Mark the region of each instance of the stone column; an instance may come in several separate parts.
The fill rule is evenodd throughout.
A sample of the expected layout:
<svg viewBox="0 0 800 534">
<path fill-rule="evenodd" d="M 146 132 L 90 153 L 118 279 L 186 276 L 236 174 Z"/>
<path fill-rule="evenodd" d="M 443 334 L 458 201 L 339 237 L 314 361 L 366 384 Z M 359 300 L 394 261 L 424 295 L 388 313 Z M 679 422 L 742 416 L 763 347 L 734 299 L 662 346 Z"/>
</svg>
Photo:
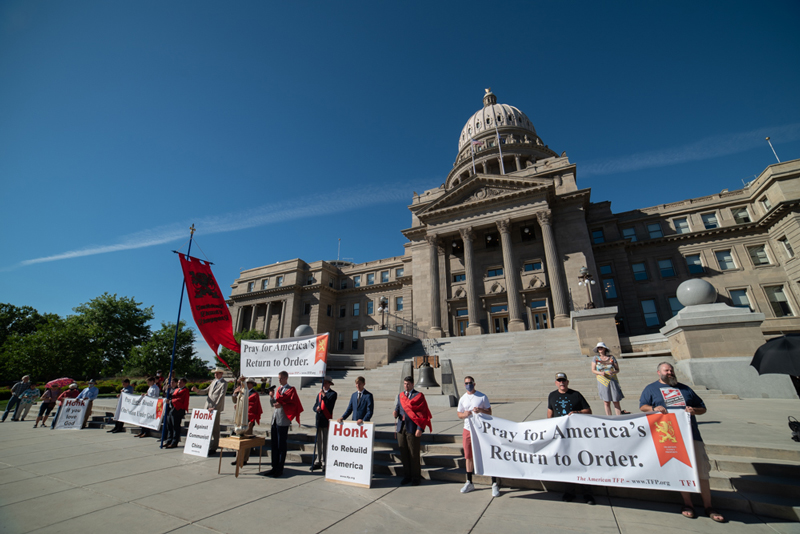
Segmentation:
<svg viewBox="0 0 800 534">
<path fill-rule="evenodd" d="M 511 223 L 509 218 L 495 222 L 500 233 L 504 266 L 505 276 L 507 287 L 507 295 L 509 314 L 509 322 L 508 327 L 509 331 L 524 331 L 525 327 L 522 317 L 522 309 L 520 300 L 519 289 L 520 285 L 518 268 L 516 264 L 515 255 L 512 246 L 510 231 Z"/>
<path fill-rule="evenodd" d="M 271 306 L 272 302 L 268 301 L 266 304 L 265 320 L 264 329 L 263 331 L 265 335 L 269 336 L 269 326 L 271 315 Z"/>
<path fill-rule="evenodd" d="M 515 159 L 516 169 L 517 171 L 521 170 L 521 165 L 519 155 L 515 155 Z"/>
<path fill-rule="evenodd" d="M 486 162 L 485 161 L 481 163 L 483 171 L 483 174 L 488 174 L 488 171 Z"/>
<path fill-rule="evenodd" d="M 545 248 L 546 262 L 548 270 L 548 276 L 554 313 L 553 323 L 554 327 L 569 326 L 569 316 L 566 295 L 561 275 L 561 261 L 556 246 L 553 234 L 552 225 L 552 212 L 548 210 L 536 213 L 541 229 Z"/>
<path fill-rule="evenodd" d="M 287 308 L 286 303 L 286 299 L 281 301 L 281 312 L 280 316 L 278 329 L 277 334 L 277 339 L 283 338 L 283 330 Z"/>
<path fill-rule="evenodd" d="M 257 309 L 257 304 L 251 306 L 251 316 L 250 321 L 249 330 L 253 330 L 255 328 Z"/>
<path fill-rule="evenodd" d="M 235 332 L 240 332 L 241 330 L 242 311 L 242 307 L 237 305 L 236 309 L 235 330 Z"/>
<path fill-rule="evenodd" d="M 442 337 L 443 333 L 441 327 L 439 276 L 438 259 L 438 237 L 435 235 L 427 235 L 425 238 L 429 246 L 429 268 L 430 290 L 430 312 L 431 318 L 429 334 L 432 338 Z"/>
<path fill-rule="evenodd" d="M 477 281 L 473 263 L 473 245 L 474 233 L 472 227 L 459 230 L 463 241 L 464 249 L 466 280 L 466 286 L 469 323 L 466 332 L 467 335 L 480 335 L 484 333 L 480 324 L 478 299 L 479 298 L 476 286 Z"/>
</svg>

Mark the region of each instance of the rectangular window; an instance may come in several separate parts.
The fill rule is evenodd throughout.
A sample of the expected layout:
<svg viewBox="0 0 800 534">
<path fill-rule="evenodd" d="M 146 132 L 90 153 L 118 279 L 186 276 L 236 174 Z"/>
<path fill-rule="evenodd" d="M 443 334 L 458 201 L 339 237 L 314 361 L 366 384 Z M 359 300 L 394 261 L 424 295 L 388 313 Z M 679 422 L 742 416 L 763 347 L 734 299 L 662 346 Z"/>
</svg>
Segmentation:
<svg viewBox="0 0 800 534">
<path fill-rule="evenodd" d="M 304 303 L 303 314 L 305 315 L 309 315 L 311 311 L 311 303 L 307 303 Z"/>
<path fill-rule="evenodd" d="M 375 281 L 375 277 L 374 273 L 371 273 L 367 275 L 367 285 L 374 285 Z"/>
<path fill-rule="evenodd" d="M 715 213 L 707 213 L 705 214 L 701 214 L 701 218 L 705 229 L 714 229 L 719 227 L 718 223 L 717 218 Z"/>
<path fill-rule="evenodd" d="M 338 335 L 338 342 L 337 347 L 338 345 L 338 350 L 344 350 L 344 332 L 339 332 Z"/>
<path fill-rule="evenodd" d="M 600 244 L 605 242 L 604 235 L 604 233 L 602 229 L 592 230 L 592 239 L 594 244 Z"/>
<path fill-rule="evenodd" d="M 351 347 L 353 350 L 357 350 L 358 348 L 359 332 L 358 330 L 353 330 L 352 335 Z"/>
<path fill-rule="evenodd" d="M 771 201 L 770 203 L 769 199 L 765 196 L 760 199 L 760 202 L 765 211 L 767 211 L 771 210 L 772 206 Z"/>
<path fill-rule="evenodd" d="M 733 259 L 731 250 L 716 251 L 715 254 L 721 271 L 736 269 L 736 266 Z"/>
<path fill-rule="evenodd" d="M 456 316 L 461 317 L 467 317 L 468 315 L 468 310 L 466 309 L 460 309 L 456 311 Z"/>
<path fill-rule="evenodd" d="M 673 317 L 684 307 L 676 297 L 669 297 L 668 299 L 672 316 Z"/>
<path fill-rule="evenodd" d="M 398 325 L 397 327 L 396 325 L 396 332 L 402 334 L 403 332 L 403 327 L 402 325 Z"/>
<path fill-rule="evenodd" d="M 327 315 L 328 317 L 332 317 L 332 305 L 328 304 L 330 305 L 327 305 Z"/>
<path fill-rule="evenodd" d="M 673 223 L 677 234 L 682 234 L 689 233 L 690 231 L 688 220 L 687 218 L 681 218 L 679 219 L 673 219 Z"/>
<path fill-rule="evenodd" d="M 399 312 L 403 310 L 403 298 L 401 295 L 400 297 L 396 297 L 395 302 L 395 311 Z"/>
<path fill-rule="evenodd" d="M 770 265 L 770 262 L 765 249 L 765 245 L 758 245 L 760 246 L 747 247 L 747 249 L 754 266 L 766 265 Z"/>
<path fill-rule="evenodd" d="M 732 208 L 731 212 L 732 212 L 733 217 L 736 224 L 741 224 L 750 223 L 751 219 L 748 210 L 744 206 L 740 208 Z"/>
<path fill-rule="evenodd" d="M 497 268 L 493 269 L 489 269 L 487 272 L 487 277 L 502 276 L 503 274 L 503 269 L 501 268 Z"/>
<path fill-rule="evenodd" d="M 637 241 L 636 232 L 634 227 L 630 227 L 628 228 L 624 228 L 622 231 L 623 238 L 628 239 L 632 242 L 636 242 Z"/>
<path fill-rule="evenodd" d="M 284 279 L 284 277 L 282 276 L 278 276 L 276 280 L 276 287 L 282 287 Z"/>
<path fill-rule="evenodd" d="M 533 301 L 529 304 L 531 309 L 535 309 L 546 308 L 547 302 L 547 301 L 543 299 L 541 300 L 537 300 Z"/>
<path fill-rule="evenodd" d="M 675 271 L 671 259 L 658 260 L 658 265 L 660 273 L 661 278 L 667 278 L 675 276 Z"/>
<path fill-rule="evenodd" d="M 603 275 L 608 275 L 613 273 L 613 270 L 611 265 L 601 265 L 599 269 L 600 274 Z"/>
<path fill-rule="evenodd" d="M 383 271 L 379 274 L 381 274 L 381 283 L 385 283 L 389 282 L 389 271 Z"/>
<path fill-rule="evenodd" d="M 360 287 L 361 285 L 361 276 L 359 275 L 357 275 L 353 277 L 354 287 Z"/>
<path fill-rule="evenodd" d="M 335 280 L 334 278 L 330 278 L 329 281 L 329 287 L 333 288 L 335 284 Z"/>
<path fill-rule="evenodd" d="M 745 308 L 752 309 L 747 293 L 747 289 L 737 289 L 735 290 L 730 290 L 730 296 L 734 307 L 740 307 Z"/>
<path fill-rule="evenodd" d="M 312 284 L 316 281 L 315 280 L 313 275 L 309 275 L 307 281 L 307 285 L 314 285 Z"/>
<path fill-rule="evenodd" d="M 508 311 L 508 306 L 506 305 L 500 305 L 496 306 L 491 306 L 490 310 L 492 314 L 493 313 L 497 313 L 506 312 Z"/>
<path fill-rule="evenodd" d="M 635 280 L 640 281 L 644 281 L 648 280 L 648 277 L 645 263 L 636 263 L 632 264 L 632 268 Z"/>
<path fill-rule="evenodd" d="M 781 243 L 788 258 L 792 258 L 794 257 L 794 253 L 793 249 L 786 236 L 785 236 L 777 240 Z"/>
<path fill-rule="evenodd" d="M 463 274 L 457 274 L 453 275 L 453 282 L 462 282 L 466 280 L 466 275 L 462 273 Z"/>
<path fill-rule="evenodd" d="M 773 286 L 764 288 L 773 311 L 776 317 L 790 317 L 794 315 L 785 294 L 783 285 Z"/>
<path fill-rule="evenodd" d="M 352 314 L 355 318 L 356 317 L 360 315 L 360 303 L 354 303 L 353 306 L 353 310 Z"/>
<path fill-rule="evenodd" d="M 367 303 L 367 314 L 369 315 L 373 315 L 374 313 L 374 303 L 372 300 L 368 300 Z"/>
<path fill-rule="evenodd" d="M 347 287 L 347 279 L 344 279 L 340 280 L 340 289 L 346 289 Z"/>
<path fill-rule="evenodd" d="M 247 292 L 253 292 L 255 284 L 255 282 L 249 282 L 247 285 Z"/>
<path fill-rule="evenodd" d="M 396 278 L 400 278 L 400 277 L 404 276 L 404 268 L 397 268 L 396 271 Z"/>
<path fill-rule="evenodd" d="M 265 278 L 267 279 L 262 280 L 262 290 L 264 290 L 268 288 L 269 280 L 269 278 Z"/>
<path fill-rule="evenodd" d="M 641 303 L 642 309 L 644 316 L 645 322 L 647 327 L 655 327 L 659 326 L 660 322 L 656 308 L 655 300 L 651 299 L 646 300 L 642 300 Z"/>
<path fill-rule="evenodd" d="M 531 263 L 526 263 L 523 268 L 525 273 L 526 272 L 541 271 L 542 269 L 542 262 L 529 262 Z"/>
<path fill-rule="evenodd" d="M 340 308 L 339 317 L 342 318 L 346 317 L 346 306 L 344 305 L 340 305 Z"/>
<path fill-rule="evenodd" d="M 653 239 L 663 237 L 663 234 L 660 223 L 651 223 L 646 226 L 649 234 L 649 238 Z"/>
<path fill-rule="evenodd" d="M 613 278 L 602 278 L 602 286 L 604 293 L 604 297 L 607 299 L 614 299 L 618 298 L 617 291 L 615 287 L 615 282 Z"/>
<path fill-rule="evenodd" d="M 696 254 L 692 255 L 687 255 L 685 258 L 687 264 L 688 270 L 690 274 L 702 274 L 705 272 L 701 260 L 700 254 Z"/>
<path fill-rule="evenodd" d="M 521 239 L 523 242 L 527 241 L 531 241 L 535 239 L 535 235 L 534 228 L 530 226 L 524 226 L 520 228 Z"/>
</svg>

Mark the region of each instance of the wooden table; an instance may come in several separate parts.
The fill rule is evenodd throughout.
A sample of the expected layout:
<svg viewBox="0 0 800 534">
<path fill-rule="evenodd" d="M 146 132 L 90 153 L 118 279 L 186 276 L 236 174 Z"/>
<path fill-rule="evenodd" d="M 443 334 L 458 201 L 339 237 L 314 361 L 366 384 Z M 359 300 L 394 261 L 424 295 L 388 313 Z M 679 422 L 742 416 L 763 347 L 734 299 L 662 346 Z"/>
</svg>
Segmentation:
<svg viewBox="0 0 800 534">
<path fill-rule="evenodd" d="M 242 467 L 243 451 L 249 448 L 255 447 L 259 447 L 259 472 L 261 469 L 262 449 L 266 441 L 264 437 L 251 436 L 240 438 L 228 437 L 219 439 L 220 456 L 218 472 L 220 475 L 222 458 L 222 450 L 227 449 L 236 450 L 236 462 L 235 477 L 238 477 L 240 468 Z"/>
</svg>

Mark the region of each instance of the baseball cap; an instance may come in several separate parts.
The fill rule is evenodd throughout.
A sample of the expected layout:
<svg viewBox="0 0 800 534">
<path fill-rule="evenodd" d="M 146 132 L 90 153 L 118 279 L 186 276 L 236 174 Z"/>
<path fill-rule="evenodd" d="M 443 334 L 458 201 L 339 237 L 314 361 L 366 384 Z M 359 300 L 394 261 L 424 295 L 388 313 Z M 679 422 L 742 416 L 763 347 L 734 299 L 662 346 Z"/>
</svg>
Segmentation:
<svg viewBox="0 0 800 534">
<path fill-rule="evenodd" d="M 568 380 L 568 378 L 566 374 L 564 373 L 557 373 L 556 376 L 556 380 L 560 379 L 564 379 Z"/>
</svg>

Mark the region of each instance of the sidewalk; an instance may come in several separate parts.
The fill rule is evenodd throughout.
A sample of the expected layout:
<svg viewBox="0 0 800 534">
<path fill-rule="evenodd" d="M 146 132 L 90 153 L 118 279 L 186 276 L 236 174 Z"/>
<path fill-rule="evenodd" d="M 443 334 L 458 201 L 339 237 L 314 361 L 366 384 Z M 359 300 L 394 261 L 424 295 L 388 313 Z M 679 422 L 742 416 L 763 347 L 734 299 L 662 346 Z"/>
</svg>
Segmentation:
<svg viewBox="0 0 800 534">
<path fill-rule="evenodd" d="M 601 496 L 593 507 L 581 502 L 563 503 L 559 494 L 530 490 L 503 490 L 500 498 L 492 499 L 489 488 L 481 485 L 473 494 L 459 494 L 460 484 L 426 481 L 419 487 L 400 486 L 397 478 L 376 476 L 370 490 L 325 482 L 319 472 L 311 473 L 305 465 L 287 463 L 286 477 L 274 479 L 257 476 L 257 462 L 246 466 L 238 479 L 233 477 L 232 453 L 225 453 L 221 474 L 217 475 L 218 457 L 200 458 L 182 454 L 182 449 L 159 449 L 155 439 L 137 439 L 128 434 L 109 434 L 101 430 L 55 431 L 31 428 L 32 423 L 0 423 L 0 533 L 51 532 L 61 533 L 142 529 L 154 534 L 167 532 L 186 533 L 282 531 L 294 533 L 411 532 L 486 533 L 557 532 L 660 533 L 665 531 L 719 533 L 800 533 L 800 524 L 726 510 L 727 524 L 716 524 L 706 517 L 690 520 L 680 516 L 677 505 Z M 799 450 L 800 444 L 790 440 L 785 415 L 800 412 L 798 401 L 755 400 L 751 401 L 723 401 L 709 405 L 709 413 L 701 419 L 704 438 L 710 443 Z M 538 419 L 546 415 L 544 403 L 495 404 L 495 415 L 514 420 Z M 435 408 L 433 422 L 436 433 L 458 434 L 461 427 L 453 409 Z M 377 402 L 374 422 L 385 431 L 392 427 L 391 402 Z M 312 392 L 300 395 L 306 409 L 304 423 L 311 423 Z M 269 422 L 270 409 L 265 405 L 264 424 Z M 636 402 L 625 401 L 624 406 L 631 411 Z M 230 419 L 234 410 L 229 404 L 225 419 Z M 192 406 L 202 405 L 202 399 L 192 398 Z M 96 408 L 114 404 L 98 401 Z M 337 415 L 345 409 L 343 402 L 335 411 Z"/>
</svg>

